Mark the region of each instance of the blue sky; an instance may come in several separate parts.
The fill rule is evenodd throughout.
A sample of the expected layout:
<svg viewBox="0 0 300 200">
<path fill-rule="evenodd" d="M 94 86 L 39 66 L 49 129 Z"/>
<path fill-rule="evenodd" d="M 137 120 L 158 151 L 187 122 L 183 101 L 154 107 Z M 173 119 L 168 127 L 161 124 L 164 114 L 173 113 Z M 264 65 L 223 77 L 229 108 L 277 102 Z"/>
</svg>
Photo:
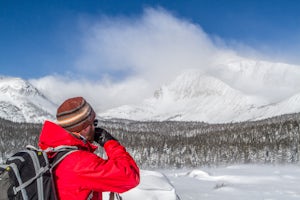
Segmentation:
<svg viewBox="0 0 300 200">
<path fill-rule="evenodd" d="M 54 74 L 75 74 L 80 73 L 87 76 L 95 74 L 93 70 L 83 70 L 79 65 L 82 56 L 82 52 L 86 51 L 86 37 L 97 23 L 106 21 L 131 24 L 143 16 L 146 8 L 161 9 L 167 12 L 176 19 L 185 21 L 202 28 L 207 35 L 212 38 L 218 38 L 229 47 L 232 46 L 237 51 L 241 45 L 245 49 L 257 51 L 269 58 L 291 63 L 300 64 L 298 57 L 300 37 L 300 1 L 294 0 L 253 0 L 249 1 L 237 0 L 189 0 L 185 1 L 167 0 L 163 1 L 113 0 L 88 0 L 45 1 L 35 0 L 0 0 L 0 75 L 17 76 L 27 79 L 43 77 Z M 135 73 L 127 68 L 111 68 L 107 65 L 97 68 L 99 73 L 107 73 L 114 77 L 121 78 L 129 73 Z"/>
<path fill-rule="evenodd" d="M 52 101 L 59 104 L 67 98 L 74 96 L 85 96 L 98 112 L 123 105 L 137 104 L 153 96 L 154 91 L 171 82 L 182 73 L 188 70 L 197 70 L 215 77 L 228 76 L 222 66 L 231 63 L 236 63 L 250 59 L 293 64 L 300 66 L 299 52 L 300 48 L 300 1 L 296 0 L 165 0 L 158 1 L 124 0 L 0 0 L 0 75 L 16 77 L 20 77 L 29 81 L 41 92 Z M 294 87 L 298 78 L 296 73 L 285 79 L 288 83 L 281 81 L 283 85 L 279 91 L 277 85 L 269 85 L 253 80 L 242 80 L 243 84 L 237 84 L 245 87 L 238 89 L 247 95 L 256 95 L 265 98 L 271 102 L 282 99 L 295 92 Z M 273 66 L 269 79 L 283 80 L 284 73 L 279 73 Z M 232 74 L 232 80 L 226 80 L 231 87 L 235 88 L 236 78 Z"/>
</svg>

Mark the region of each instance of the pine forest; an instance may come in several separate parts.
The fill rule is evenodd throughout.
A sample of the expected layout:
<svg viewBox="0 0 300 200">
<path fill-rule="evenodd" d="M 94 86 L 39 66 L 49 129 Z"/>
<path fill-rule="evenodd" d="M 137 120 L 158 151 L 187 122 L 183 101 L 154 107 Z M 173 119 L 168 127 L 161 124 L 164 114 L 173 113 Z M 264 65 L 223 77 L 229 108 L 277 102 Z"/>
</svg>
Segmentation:
<svg viewBox="0 0 300 200">
<path fill-rule="evenodd" d="M 140 167 L 144 169 L 173 168 L 191 168 L 205 166 L 215 166 L 248 163 L 259 164 L 277 164 L 298 163 L 300 159 L 300 133 L 299 129 L 300 121 L 300 114 L 289 114 L 258 121 L 237 123 L 217 124 L 209 124 L 201 122 L 181 122 L 177 121 L 149 122 L 143 122 L 123 120 L 104 120 L 100 121 L 100 126 L 106 129 L 110 132 L 126 147 L 128 152 L 134 157 Z M 43 124 L 14 123 L 0 118 L 0 162 L 2 162 L 15 152 L 24 149 L 27 144 L 31 144 L 37 146 L 38 137 Z M 102 156 L 105 156 L 101 148 L 96 152 Z"/>
</svg>

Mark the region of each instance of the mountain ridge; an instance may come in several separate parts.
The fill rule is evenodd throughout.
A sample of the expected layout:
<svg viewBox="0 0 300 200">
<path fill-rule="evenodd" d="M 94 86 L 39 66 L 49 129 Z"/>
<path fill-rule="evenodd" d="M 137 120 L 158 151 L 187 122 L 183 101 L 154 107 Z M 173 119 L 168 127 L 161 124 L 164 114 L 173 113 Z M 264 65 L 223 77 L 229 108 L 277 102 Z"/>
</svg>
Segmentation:
<svg viewBox="0 0 300 200">
<path fill-rule="evenodd" d="M 300 113 L 300 66 L 245 59 L 241 59 L 222 64 L 206 70 L 202 70 L 192 69 L 186 70 L 172 81 L 164 84 L 154 92 L 153 96 L 135 105 L 125 105 L 102 112 L 97 112 L 99 118 L 106 119 L 123 119 L 139 121 L 163 121 L 167 120 L 182 121 L 199 121 L 209 123 L 227 123 L 258 120 L 291 113 Z M 41 123 L 46 119 L 55 120 L 55 111 L 58 105 L 52 102 L 33 85 L 29 82 L 20 78 L 0 76 L 0 118 L 18 122 Z"/>
<path fill-rule="evenodd" d="M 256 120 L 284 114 L 300 112 L 300 102 L 298 101 L 300 94 L 300 82 L 297 77 L 300 77 L 300 67 L 292 65 L 262 61 L 246 60 L 239 62 L 233 62 L 222 65 L 222 71 L 217 73 L 211 73 L 216 71 L 220 66 L 206 72 L 199 70 L 190 70 L 178 76 L 174 81 L 164 85 L 154 93 L 153 97 L 147 99 L 140 104 L 136 105 L 126 105 L 106 111 L 99 115 L 105 119 L 114 118 L 122 118 L 134 120 L 156 120 L 160 121 L 167 120 L 192 121 L 202 121 L 210 123 L 225 123 Z M 275 92 L 279 93 L 269 97 L 268 92 Z M 257 95 L 254 90 L 259 91 Z"/>
<path fill-rule="evenodd" d="M 44 96 L 40 91 L 27 81 L 20 78 L 14 77 L 8 77 L 0 76 L 0 116 L 5 119 L 16 122 L 40 123 L 47 119 L 54 119 L 54 112 L 56 105 Z"/>
</svg>

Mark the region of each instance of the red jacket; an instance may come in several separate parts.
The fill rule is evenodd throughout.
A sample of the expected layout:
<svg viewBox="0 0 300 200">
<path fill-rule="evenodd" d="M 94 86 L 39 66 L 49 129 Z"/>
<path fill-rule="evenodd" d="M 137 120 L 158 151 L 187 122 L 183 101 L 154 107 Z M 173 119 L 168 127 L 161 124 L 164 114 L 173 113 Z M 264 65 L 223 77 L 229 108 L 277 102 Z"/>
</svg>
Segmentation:
<svg viewBox="0 0 300 200">
<path fill-rule="evenodd" d="M 63 145 L 77 146 L 80 150 L 72 153 L 65 158 L 57 166 L 54 172 L 55 179 L 59 200 L 86 200 L 92 193 L 93 197 L 92 200 L 102 200 L 102 192 L 109 191 L 120 193 L 124 192 L 138 185 L 139 183 L 139 169 L 131 156 L 126 151 L 124 147 L 119 144 L 119 142 L 112 140 L 107 142 L 104 146 L 108 159 L 104 160 L 93 153 L 98 147 L 88 142 L 85 143 L 81 140 L 76 138 L 59 126 L 47 120 L 44 124 L 39 140 L 39 145 L 41 149 L 45 149 L 49 147 L 55 147 Z"/>
</svg>

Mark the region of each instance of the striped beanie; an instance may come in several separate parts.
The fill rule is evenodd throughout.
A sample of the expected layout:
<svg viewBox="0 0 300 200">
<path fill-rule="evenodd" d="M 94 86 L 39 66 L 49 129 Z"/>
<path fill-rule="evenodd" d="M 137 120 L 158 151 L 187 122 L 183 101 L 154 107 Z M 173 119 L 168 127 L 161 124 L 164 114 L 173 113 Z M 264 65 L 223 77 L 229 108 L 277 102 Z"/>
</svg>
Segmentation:
<svg viewBox="0 0 300 200">
<path fill-rule="evenodd" d="M 65 129 L 72 132 L 79 132 L 91 124 L 93 124 L 93 121 L 95 117 L 95 113 L 93 109 L 87 101 L 82 97 L 76 97 L 65 100 L 59 107 L 58 107 L 56 116 L 58 125 L 59 125 Z"/>
</svg>

